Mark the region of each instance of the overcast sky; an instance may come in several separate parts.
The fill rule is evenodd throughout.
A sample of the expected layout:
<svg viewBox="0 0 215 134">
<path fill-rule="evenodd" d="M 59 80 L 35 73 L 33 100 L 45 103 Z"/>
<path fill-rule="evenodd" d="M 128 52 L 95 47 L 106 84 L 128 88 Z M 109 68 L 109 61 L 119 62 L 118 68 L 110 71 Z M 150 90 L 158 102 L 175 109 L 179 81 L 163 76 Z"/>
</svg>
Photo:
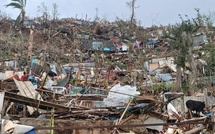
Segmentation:
<svg viewBox="0 0 215 134">
<path fill-rule="evenodd" d="M 51 13 L 53 7 L 53 3 L 56 3 L 58 6 L 59 17 L 63 18 L 70 17 L 75 17 L 85 19 L 86 13 L 88 18 L 94 19 L 96 15 L 96 8 L 97 10 L 98 16 L 102 19 L 113 21 L 118 17 L 125 20 L 129 19 L 131 11 L 125 3 L 131 0 L 27 0 L 26 15 L 32 17 L 42 15 L 38 13 L 38 5 L 39 7 L 43 1 Z M 178 14 L 187 15 L 191 17 L 194 17 L 196 13 L 194 8 L 199 8 L 202 13 L 207 13 L 215 11 L 215 0 L 137 0 L 135 13 L 136 15 L 136 19 L 140 21 L 143 26 L 148 27 L 154 25 L 166 25 L 170 23 L 173 24 L 179 21 Z M 1 12 L 8 14 L 13 18 L 17 17 L 19 10 L 10 7 L 6 8 L 4 5 L 10 3 L 10 0 L 0 0 L 0 8 Z"/>
</svg>

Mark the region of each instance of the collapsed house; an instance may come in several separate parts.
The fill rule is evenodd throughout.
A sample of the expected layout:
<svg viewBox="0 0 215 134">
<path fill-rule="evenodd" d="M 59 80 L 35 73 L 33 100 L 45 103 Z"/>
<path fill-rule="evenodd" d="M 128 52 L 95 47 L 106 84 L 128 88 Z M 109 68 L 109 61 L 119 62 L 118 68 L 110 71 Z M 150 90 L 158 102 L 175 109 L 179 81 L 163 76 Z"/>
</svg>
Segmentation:
<svg viewBox="0 0 215 134">
<path fill-rule="evenodd" d="M 96 31 L 93 23 L 89 23 L 81 20 L 76 21 L 68 20 L 75 24 L 66 28 L 56 28 L 57 33 L 52 37 L 62 34 L 69 35 L 67 40 L 72 39 L 72 34 L 75 34 L 74 39 L 81 40 L 80 51 L 78 48 L 74 49 L 74 56 L 80 58 L 82 62 L 68 63 L 61 66 L 55 63 L 47 62 L 37 59 L 32 59 L 30 76 L 25 82 L 20 79 L 23 72 L 17 72 L 15 68 L 13 71 L 8 71 L 11 68 L 16 67 L 16 63 L 8 62 L 6 71 L 1 74 L 1 99 L 0 104 L 1 114 L 2 132 L 15 133 L 23 133 L 19 131 L 24 130 L 29 133 L 33 131 L 43 134 L 55 131 L 55 133 L 91 133 L 95 134 L 118 133 L 167 133 L 184 133 L 205 132 L 207 129 L 213 131 L 214 110 L 213 97 L 200 94 L 192 96 L 186 96 L 182 93 L 176 93 L 171 91 L 171 83 L 175 82 L 176 70 L 172 53 L 166 53 L 169 49 L 170 44 L 161 40 L 158 35 L 152 34 L 149 39 L 145 42 L 135 39 L 135 35 L 127 35 L 125 31 L 126 39 L 131 36 L 133 40 L 121 39 L 122 32 L 110 30 L 108 28 L 116 28 L 113 26 L 101 27 L 105 31 L 105 35 L 101 35 L 101 29 Z M 201 114 L 196 117 L 192 109 L 189 110 L 186 106 L 186 100 L 195 100 L 207 102 L 205 108 L 208 108 L 207 112 Z M 148 61 L 144 61 L 144 68 L 137 67 L 134 59 L 141 54 L 145 55 Z M 81 26 L 89 28 L 94 28 L 94 34 L 90 34 L 84 33 Z M 113 34 L 115 38 L 110 38 L 108 34 Z M 168 90 L 163 84 L 170 85 Z M 128 59 L 133 56 L 134 60 Z M 157 54 L 155 50 L 160 50 Z M 72 56 L 69 52 L 67 55 Z M 18 119 L 19 123 L 15 122 Z M 113 62 L 117 63 L 112 65 Z"/>
<path fill-rule="evenodd" d="M 92 63 L 72 63 L 62 66 L 60 70 L 57 64 L 43 63 L 36 59 L 32 65 L 32 73 L 39 79 L 38 86 L 34 86 L 33 82 L 29 80 L 25 81 L 20 80 L 22 73 L 18 73 L 11 71 L 2 74 L 1 85 L 1 96 L 2 124 L 7 123 L 11 124 L 10 128 L 3 128 L 3 131 L 9 132 L 9 130 L 15 133 L 24 126 L 26 131 L 36 131 L 40 133 L 50 132 L 52 128 L 57 133 L 63 132 L 74 133 L 86 133 L 91 130 L 94 133 L 109 133 L 114 132 L 123 133 L 158 133 L 163 132 L 167 134 L 176 132 L 181 133 L 188 133 L 204 131 L 210 127 L 210 124 L 204 124 L 211 120 L 210 112 L 200 117 L 196 117 L 191 113 L 193 118 L 189 119 L 190 114 L 184 103 L 188 100 L 210 100 L 208 106 L 213 107 L 213 102 L 210 97 L 198 99 L 194 97 L 186 98 L 183 93 L 177 93 L 171 92 L 161 93 L 159 97 L 151 96 L 151 97 L 141 93 L 134 83 L 138 75 L 141 71 L 135 70 L 131 73 L 118 67 L 96 68 L 96 64 Z M 151 64 L 148 65 L 150 72 L 157 71 L 167 66 L 171 69 L 171 72 L 175 73 L 175 66 L 173 65 L 172 58 L 168 60 L 158 60 L 157 66 L 153 68 Z M 160 73 L 156 73 L 155 78 L 160 81 L 170 81 L 174 79 L 171 76 Z M 145 80 L 150 80 L 151 76 L 148 74 L 143 76 Z M 11 120 L 16 120 L 19 119 L 20 123 L 11 122 Z M 32 119 L 37 120 L 38 124 L 32 121 Z M 69 124 L 74 127 L 66 127 Z M 154 126 L 151 122 L 156 122 Z M 54 124 L 50 125 L 53 120 Z M 5 83 L 9 83 L 10 87 Z M 44 126 L 46 130 L 42 130 Z M 83 125 L 88 123 L 88 126 Z"/>
</svg>

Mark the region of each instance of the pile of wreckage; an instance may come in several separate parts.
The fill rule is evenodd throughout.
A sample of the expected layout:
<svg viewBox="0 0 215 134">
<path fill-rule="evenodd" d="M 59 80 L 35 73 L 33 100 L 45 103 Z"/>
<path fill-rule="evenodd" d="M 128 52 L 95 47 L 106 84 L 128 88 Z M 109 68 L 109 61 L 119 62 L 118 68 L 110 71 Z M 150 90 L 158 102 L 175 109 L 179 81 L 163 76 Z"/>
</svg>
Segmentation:
<svg viewBox="0 0 215 134">
<path fill-rule="evenodd" d="M 192 96 L 186 96 L 182 93 L 178 93 L 165 90 L 158 95 L 152 95 L 140 92 L 135 83 L 138 76 L 133 73 L 129 72 L 118 67 L 96 68 L 95 63 L 73 63 L 65 65 L 61 67 L 55 64 L 41 62 L 40 60 L 33 60 L 30 75 L 25 76 L 27 79 L 23 80 L 23 71 L 5 71 L 0 74 L 1 83 L 0 88 L 1 134 L 18 134 L 22 133 L 31 134 L 37 133 L 41 134 L 50 133 L 64 133 L 68 134 L 83 133 L 103 134 L 112 133 L 127 134 L 150 133 L 179 134 L 183 133 L 188 134 L 199 132 L 204 133 L 215 133 L 214 122 L 214 110 L 213 97 L 199 93 Z M 174 70 L 174 66 L 166 60 L 159 60 L 158 63 L 151 64 L 148 67 L 159 64 L 161 68 L 163 64 L 167 65 Z M 166 81 L 171 80 L 170 76 L 158 74 L 156 75 Z M 148 79 L 151 76 L 147 75 Z"/>
<path fill-rule="evenodd" d="M 13 60 L 8 60 L 0 64 L 1 73 L 0 74 L 0 102 L 1 134 L 22 134 L 20 133 L 32 134 L 36 133 L 41 134 L 51 133 L 80 134 L 90 133 L 97 134 L 106 134 L 110 133 L 129 134 L 155 133 L 160 134 L 179 134 L 183 133 L 188 134 L 200 132 L 203 133 L 214 133 L 214 96 L 207 96 L 207 92 L 201 93 L 197 93 L 192 96 L 186 96 L 182 93 L 171 92 L 171 90 L 162 87 L 158 90 L 152 89 L 152 87 L 158 84 L 164 83 L 170 87 L 175 80 L 176 74 L 176 66 L 174 63 L 174 52 L 170 51 L 170 43 L 162 40 L 162 33 L 165 28 L 159 27 L 143 29 L 139 28 L 140 31 L 147 31 L 143 35 L 128 28 L 123 28 L 126 23 L 115 23 L 103 22 L 97 23 L 69 18 L 61 20 L 63 22 L 53 23 L 49 30 L 55 40 L 60 39 L 54 44 L 61 46 L 55 49 L 64 49 L 63 54 L 57 56 L 68 57 L 79 57 L 71 60 L 78 63 L 69 63 L 62 66 L 57 64 L 44 62 L 33 57 L 29 74 L 24 77 L 24 71 L 17 71 L 17 61 Z M 25 20 L 24 24 L 27 29 L 34 25 L 34 45 L 34 56 L 40 53 L 40 58 L 44 56 L 39 45 L 43 45 L 47 40 L 42 31 L 47 28 L 47 24 L 40 23 L 36 23 L 30 20 Z M 205 43 L 205 34 L 199 34 L 194 37 L 194 46 Z M 114 64 L 110 66 L 110 63 L 121 61 L 125 67 L 123 68 Z M 144 66 L 144 69 L 138 67 L 134 69 L 132 67 L 136 66 L 135 61 Z M 149 59 L 142 64 L 138 59 Z M 129 61 L 129 56 L 133 58 L 133 61 Z M 8 26 L 4 26 L 6 32 Z M 4 24 L 10 24 L 10 21 Z M 204 61 L 198 61 L 204 64 Z M 99 63 L 102 65 L 95 65 Z M 67 45 L 68 47 L 62 48 Z"/>
</svg>

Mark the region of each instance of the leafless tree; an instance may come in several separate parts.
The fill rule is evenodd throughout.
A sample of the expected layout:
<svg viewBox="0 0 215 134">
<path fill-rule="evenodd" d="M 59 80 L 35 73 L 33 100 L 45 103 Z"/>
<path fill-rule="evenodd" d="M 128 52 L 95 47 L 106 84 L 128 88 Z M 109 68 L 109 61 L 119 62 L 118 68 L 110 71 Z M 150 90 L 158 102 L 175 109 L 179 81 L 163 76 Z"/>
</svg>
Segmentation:
<svg viewBox="0 0 215 134">
<path fill-rule="evenodd" d="M 59 16 L 58 7 L 56 3 L 53 4 L 52 16 L 53 20 L 57 20 Z"/>
<path fill-rule="evenodd" d="M 135 8 L 139 8 L 137 7 L 135 7 L 136 1 L 138 0 L 131 0 L 130 2 L 126 2 L 127 6 L 131 9 L 131 16 L 130 20 L 131 24 L 134 22 L 135 16 Z"/>
</svg>

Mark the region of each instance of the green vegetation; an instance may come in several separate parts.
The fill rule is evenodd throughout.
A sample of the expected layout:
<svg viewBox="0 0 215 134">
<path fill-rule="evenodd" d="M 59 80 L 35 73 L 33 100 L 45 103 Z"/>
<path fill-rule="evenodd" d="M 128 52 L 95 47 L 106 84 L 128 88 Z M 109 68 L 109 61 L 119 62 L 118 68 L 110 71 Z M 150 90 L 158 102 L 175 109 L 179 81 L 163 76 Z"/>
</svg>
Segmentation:
<svg viewBox="0 0 215 134">
<path fill-rule="evenodd" d="M 20 13 L 17 18 L 16 21 L 15 25 L 18 25 L 16 24 L 21 23 L 23 25 L 25 17 L 25 15 L 26 11 L 25 13 L 26 0 L 11 0 L 11 3 L 7 4 L 6 7 L 12 7 L 20 10 Z"/>
<path fill-rule="evenodd" d="M 164 32 L 165 38 L 169 38 L 171 41 L 173 51 L 176 53 L 175 59 L 174 61 L 177 66 L 177 85 L 176 89 L 177 91 L 182 89 L 182 83 L 181 78 L 182 74 L 181 69 L 186 69 L 185 63 L 188 62 L 189 64 L 190 69 L 190 73 L 189 80 L 185 79 L 186 82 L 187 80 L 189 84 L 189 88 L 193 94 L 196 87 L 196 82 L 198 74 L 194 56 L 195 52 L 194 53 L 193 39 L 193 35 L 194 35 L 199 32 L 201 33 L 204 29 L 206 24 L 207 24 L 207 19 L 206 19 L 200 14 L 199 9 L 195 9 L 197 13 L 197 14 L 196 18 L 194 18 L 190 19 L 189 17 L 185 15 L 185 20 L 180 14 L 179 16 L 181 19 L 181 23 L 176 24 L 172 26 L 169 26 L 168 32 Z"/>
<path fill-rule="evenodd" d="M 174 90 L 186 92 L 190 90 L 195 91 L 206 86 L 196 79 L 202 77 L 210 77 L 214 76 L 215 66 L 215 46 L 214 39 L 215 35 L 212 16 L 208 15 L 201 15 L 199 10 L 195 9 L 197 13 L 195 18 L 189 18 L 187 15 L 183 16 L 179 15 L 182 21 L 164 28 L 161 25 L 160 27 L 154 26 L 150 29 L 144 28 L 138 25 L 136 20 L 134 11 L 137 0 L 131 0 L 126 4 L 131 10 L 131 18 L 128 20 L 117 18 L 113 24 L 108 26 L 102 25 L 104 22 L 99 23 L 99 18 L 95 24 L 100 32 L 99 36 L 111 38 L 117 36 L 120 44 L 124 40 L 130 40 L 124 44 L 128 44 L 129 50 L 126 56 L 119 60 L 115 60 L 110 56 L 108 57 L 104 54 L 94 54 L 93 60 L 97 63 L 99 63 L 98 67 L 102 67 L 108 65 L 117 65 L 122 69 L 126 69 L 128 64 L 132 66 L 132 68 L 144 70 L 144 62 L 151 58 L 149 55 L 152 55 L 162 53 L 163 50 L 159 47 L 152 49 L 144 49 L 144 53 L 142 49 L 133 49 L 133 42 L 140 40 L 147 44 L 150 33 L 155 33 L 158 31 L 151 29 L 156 29 L 163 30 L 163 36 L 160 36 L 164 42 L 170 42 L 170 50 L 164 54 L 170 53 L 174 55 L 174 61 L 177 66 L 177 81 Z M 81 40 L 76 39 L 58 31 L 61 28 L 69 29 L 72 37 L 75 37 L 75 35 L 83 33 L 84 34 L 95 35 L 94 30 L 96 26 L 82 27 L 78 25 L 79 28 L 71 25 L 71 21 L 75 24 L 74 20 L 59 19 L 58 6 L 54 3 L 51 14 L 48 9 L 44 3 L 37 7 L 40 17 L 34 19 L 39 23 L 39 30 L 34 30 L 33 55 L 41 58 L 49 62 L 54 60 L 59 63 L 78 62 L 82 62 L 85 56 L 77 52 L 73 54 L 71 54 L 75 50 L 80 49 Z M 1 29 L 5 28 L 6 29 L 1 36 L 0 43 L 1 50 L 3 50 L 0 54 L 2 60 L 14 58 L 18 59 L 20 66 L 26 66 L 27 55 L 29 39 L 29 32 L 27 29 L 23 29 L 16 31 L 10 27 L 13 22 L 9 23 L 9 19 L 6 17 L 2 19 Z M 27 0 L 10 0 L 12 2 L 4 6 L 21 10 L 16 20 L 15 26 L 19 24 L 23 25 L 24 19 L 27 18 L 25 11 L 26 3 Z M 208 37 L 209 43 L 202 48 L 198 49 L 194 49 L 193 42 L 193 37 L 198 33 L 205 33 Z M 160 91 L 166 88 L 173 88 L 163 82 L 151 86 L 155 90 Z M 205 65 L 196 65 L 199 59 L 205 60 L 207 64 Z M 188 68 L 190 72 L 188 77 L 182 77 Z M 65 56 L 64 54 L 70 54 L 69 56 Z M 193 56 L 197 54 L 197 58 Z M 126 59 L 126 63 L 122 60 Z"/>
<path fill-rule="evenodd" d="M 159 82 L 161 83 L 156 83 L 151 86 L 154 92 L 161 92 L 165 90 L 172 90 L 174 83 L 173 83 Z"/>
</svg>

